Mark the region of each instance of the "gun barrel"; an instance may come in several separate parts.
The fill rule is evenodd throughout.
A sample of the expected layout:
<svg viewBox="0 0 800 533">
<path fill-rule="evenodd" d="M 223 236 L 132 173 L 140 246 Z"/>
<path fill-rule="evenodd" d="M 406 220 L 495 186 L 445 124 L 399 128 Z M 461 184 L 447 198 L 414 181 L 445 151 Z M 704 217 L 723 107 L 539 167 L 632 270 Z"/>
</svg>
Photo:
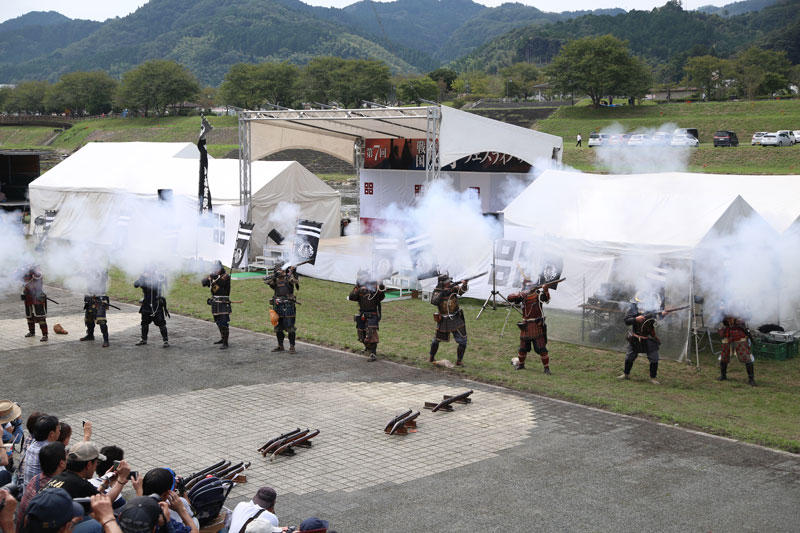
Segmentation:
<svg viewBox="0 0 800 533">
<path fill-rule="evenodd" d="M 263 445 L 259 447 L 257 451 L 261 451 L 277 441 L 282 440 L 301 431 L 299 427 L 294 430 L 287 432 L 276 437 L 268 441 Z"/>
</svg>

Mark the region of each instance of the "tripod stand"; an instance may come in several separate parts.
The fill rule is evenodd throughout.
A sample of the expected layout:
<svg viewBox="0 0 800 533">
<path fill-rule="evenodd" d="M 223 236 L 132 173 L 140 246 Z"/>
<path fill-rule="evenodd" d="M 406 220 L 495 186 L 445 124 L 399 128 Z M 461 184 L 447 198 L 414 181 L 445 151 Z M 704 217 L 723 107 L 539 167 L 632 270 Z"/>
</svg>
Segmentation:
<svg viewBox="0 0 800 533">
<path fill-rule="evenodd" d="M 497 289 L 496 282 L 496 242 L 493 242 L 492 255 L 492 267 L 491 271 L 492 283 L 492 289 L 489 295 L 481 307 L 481 308 L 476 317 L 476 320 L 479 319 L 484 310 L 489 306 L 491 300 L 492 311 L 497 309 L 497 299 L 498 295 L 507 305 L 514 307 Z M 509 313 L 510 315 L 510 308 Z"/>
</svg>

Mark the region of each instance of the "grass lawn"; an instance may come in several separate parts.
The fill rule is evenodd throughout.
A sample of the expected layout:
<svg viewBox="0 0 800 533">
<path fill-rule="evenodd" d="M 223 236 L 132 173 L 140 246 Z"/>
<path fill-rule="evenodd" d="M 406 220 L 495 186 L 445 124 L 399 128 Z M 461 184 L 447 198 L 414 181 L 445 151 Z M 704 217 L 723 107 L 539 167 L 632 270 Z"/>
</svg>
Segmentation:
<svg viewBox="0 0 800 533">
<path fill-rule="evenodd" d="M 517 329 L 510 324 L 504 337 L 499 336 L 506 314 L 504 310 L 486 311 L 477 322 L 475 318 L 481 302 L 468 299 L 464 305 L 468 324 L 469 342 L 464 367 L 450 370 L 432 366 L 431 372 L 452 372 L 471 379 L 568 400 L 617 412 L 639 416 L 794 452 L 800 451 L 800 359 L 756 362 L 757 388 L 747 386 L 745 368 L 737 362 L 731 363 L 728 382 L 715 382 L 718 372 L 715 360 L 707 354 L 701 358 L 701 369 L 681 363 L 663 361 L 658 369 L 662 386 L 649 385 L 646 360 L 640 358 L 634 366 L 631 381 L 619 382 L 615 377 L 621 373 L 624 354 L 552 341 L 549 345 L 553 376 L 544 376 L 537 356 L 532 354 L 526 371 L 515 372 L 509 364 L 518 344 Z M 298 296 L 298 338 L 303 341 L 354 351 L 360 350 L 352 317 L 357 304 L 344 301 L 351 286 L 302 277 Z M 378 357 L 428 369 L 427 355 L 434 328 L 433 306 L 419 299 L 385 303 Z M 245 303 L 234 305 L 231 326 L 270 333 L 273 327 L 267 326 L 268 300 L 272 293 L 261 281 L 233 281 L 232 297 Z M 175 313 L 211 320 L 207 289 L 201 287 L 199 279 L 185 276 L 172 283 L 168 306 Z M 109 293 L 115 299 L 137 302 L 141 292 L 117 271 L 112 277 Z M 442 343 L 437 357 L 455 360 L 455 343 Z M 252 348 L 266 354 L 275 344 L 269 342 Z M 231 343 L 237 343 L 234 332 Z"/>
<path fill-rule="evenodd" d="M 0 148 L 6 149 L 13 148 L 30 148 L 40 146 L 54 135 L 54 128 L 50 127 L 28 126 L 4 126 L 0 128 Z"/>
</svg>

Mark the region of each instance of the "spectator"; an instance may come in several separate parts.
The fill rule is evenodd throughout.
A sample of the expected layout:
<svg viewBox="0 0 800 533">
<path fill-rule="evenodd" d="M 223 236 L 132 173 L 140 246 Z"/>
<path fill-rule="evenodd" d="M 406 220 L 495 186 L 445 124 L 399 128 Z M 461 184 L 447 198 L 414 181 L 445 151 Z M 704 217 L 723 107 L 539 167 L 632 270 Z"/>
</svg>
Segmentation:
<svg viewBox="0 0 800 533">
<path fill-rule="evenodd" d="M 111 499 L 105 495 L 96 495 L 91 497 L 90 502 L 92 513 L 92 517 L 99 523 L 100 523 L 104 533 L 123 533 L 114 516 Z"/>
<path fill-rule="evenodd" d="M 24 474 L 24 459 L 29 446 L 34 440 L 32 436 L 33 432 L 33 428 L 37 420 L 43 413 L 37 411 L 33 411 L 26 420 L 25 427 L 28 432 L 28 438 L 23 439 L 23 445 L 20 454 L 20 460 L 18 470 L 20 474 Z"/>
<path fill-rule="evenodd" d="M 83 515 L 83 509 L 80 504 L 73 502 L 72 498 L 65 490 L 58 488 L 46 488 L 30 501 L 22 526 L 25 533 L 67 533 L 74 524 L 78 523 Z"/>
<path fill-rule="evenodd" d="M 304 520 L 299 526 L 298 531 L 304 532 L 323 533 L 328 533 L 329 522 L 315 517 L 311 517 Z M 335 533 L 332 530 L 331 533 Z"/>
<path fill-rule="evenodd" d="M 175 490 L 177 483 L 177 477 L 171 469 L 163 468 L 156 468 L 147 472 L 144 477 L 142 483 L 143 494 L 150 495 L 157 495 L 161 502 L 167 502 L 171 511 L 169 518 L 169 529 L 174 530 L 169 533 L 198 533 L 199 527 L 197 522 L 192 516 L 188 502 L 179 496 Z"/>
<path fill-rule="evenodd" d="M 581 147 L 582 145 L 582 137 L 580 133 L 578 133 L 576 139 L 576 147 Z"/>
<path fill-rule="evenodd" d="M 116 446 L 106 446 L 100 449 L 100 455 L 104 456 L 106 460 L 98 460 L 95 471 L 95 475 L 88 481 L 99 490 L 109 483 L 110 479 L 116 475 L 116 471 L 112 468 L 115 462 L 124 459 L 124 451 L 120 448 Z M 127 502 L 121 495 L 112 501 L 114 509 L 122 507 Z M 136 488 L 137 481 L 132 471 L 130 478 Z"/>
<path fill-rule="evenodd" d="M 23 480 L 23 485 L 27 486 L 31 479 L 40 473 L 39 456 L 39 452 L 43 446 L 50 442 L 57 441 L 59 434 L 59 421 L 55 416 L 43 414 L 36 419 L 36 421 L 33 426 L 32 436 L 35 441 L 29 445 L 25 455 L 25 466 Z"/>
<path fill-rule="evenodd" d="M 13 521 L 17 503 L 13 496 L 7 490 L 3 489 L 0 492 L 0 502 L 2 502 L 2 509 L 0 509 L 0 528 L 5 533 L 11 533 L 14 529 L 14 523 Z"/>
<path fill-rule="evenodd" d="M 68 423 L 64 422 L 60 422 L 59 429 L 59 434 L 58 441 L 62 443 L 66 447 L 68 448 L 72 433 L 72 428 Z"/>
<path fill-rule="evenodd" d="M 149 496 L 141 496 L 134 498 L 121 509 L 118 518 L 119 525 L 123 533 L 154 533 L 157 527 L 164 525 L 169 511 L 167 504 L 163 502 L 158 502 L 153 498 Z"/>
<path fill-rule="evenodd" d="M 279 527 L 274 527 L 270 522 L 258 519 L 247 524 L 244 530 L 245 533 L 283 533 L 286 529 Z"/>
<path fill-rule="evenodd" d="M 57 475 L 63 472 L 66 466 L 66 452 L 64 446 L 61 442 L 56 441 L 48 444 L 41 449 L 39 453 L 39 459 L 41 470 L 40 474 L 34 477 L 24 489 L 23 496 L 18 505 L 16 517 L 17 526 L 16 533 L 22 533 L 22 527 L 23 521 L 28 505 L 33 498 L 46 487 L 52 477 Z"/>
<path fill-rule="evenodd" d="M 0 400 L 0 424 L 3 428 L 2 437 L 2 443 L 11 446 L 0 454 L 6 457 L 0 457 L 0 486 L 5 485 L 11 482 L 11 473 L 13 470 L 13 444 L 21 442 L 23 438 L 21 426 L 21 409 L 18 404 L 7 400 Z"/>
<path fill-rule="evenodd" d="M 48 486 L 65 489 L 73 498 L 82 498 L 94 496 L 100 492 L 88 480 L 94 475 L 98 460 L 104 460 L 105 458 L 92 442 L 82 441 L 72 447 L 67 455 L 66 470 L 50 480 Z M 119 464 L 113 486 L 108 490 L 107 494 L 112 500 L 118 497 L 129 478 L 130 470 L 129 465 L 123 460 Z"/>
<path fill-rule="evenodd" d="M 256 519 L 269 522 L 274 527 L 278 527 L 279 523 L 278 517 L 274 513 L 274 507 L 276 500 L 276 491 L 270 487 L 261 487 L 250 501 L 237 504 L 232 513 L 229 533 L 243 533 L 248 524 L 252 521 Z"/>
</svg>

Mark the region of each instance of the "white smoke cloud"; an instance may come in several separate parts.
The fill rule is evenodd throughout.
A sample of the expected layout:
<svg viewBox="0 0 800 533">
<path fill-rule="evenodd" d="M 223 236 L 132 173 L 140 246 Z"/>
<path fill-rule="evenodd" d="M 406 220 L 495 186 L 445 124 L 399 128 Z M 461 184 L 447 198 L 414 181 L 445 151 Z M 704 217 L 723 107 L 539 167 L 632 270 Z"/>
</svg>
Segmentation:
<svg viewBox="0 0 800 533">
<path fill-rule="evenodd" d="M 684 146 L 671 146 L 666 143 L 653 144 L 649 142 L 640 146 L 627 146 L 627 140 L 622 140 L 620 144 L 605 144 L 595 148 L 599 164 L 612 173 L 645 173 L 683 171 L 687 169 L 692 148 Z M 666 133 L 671 134 L 676 128 L 676 124 L 665 124 L 655 129 L 645 128 L 640 128 L 633 131 L 632 135 L 640 134 L 645 135 L 651 140 L 656 133 Z M 613 136 L 620 136 L 626 132 L 620 124 L 615 123 L 600 132 Z"/>
</svg>

